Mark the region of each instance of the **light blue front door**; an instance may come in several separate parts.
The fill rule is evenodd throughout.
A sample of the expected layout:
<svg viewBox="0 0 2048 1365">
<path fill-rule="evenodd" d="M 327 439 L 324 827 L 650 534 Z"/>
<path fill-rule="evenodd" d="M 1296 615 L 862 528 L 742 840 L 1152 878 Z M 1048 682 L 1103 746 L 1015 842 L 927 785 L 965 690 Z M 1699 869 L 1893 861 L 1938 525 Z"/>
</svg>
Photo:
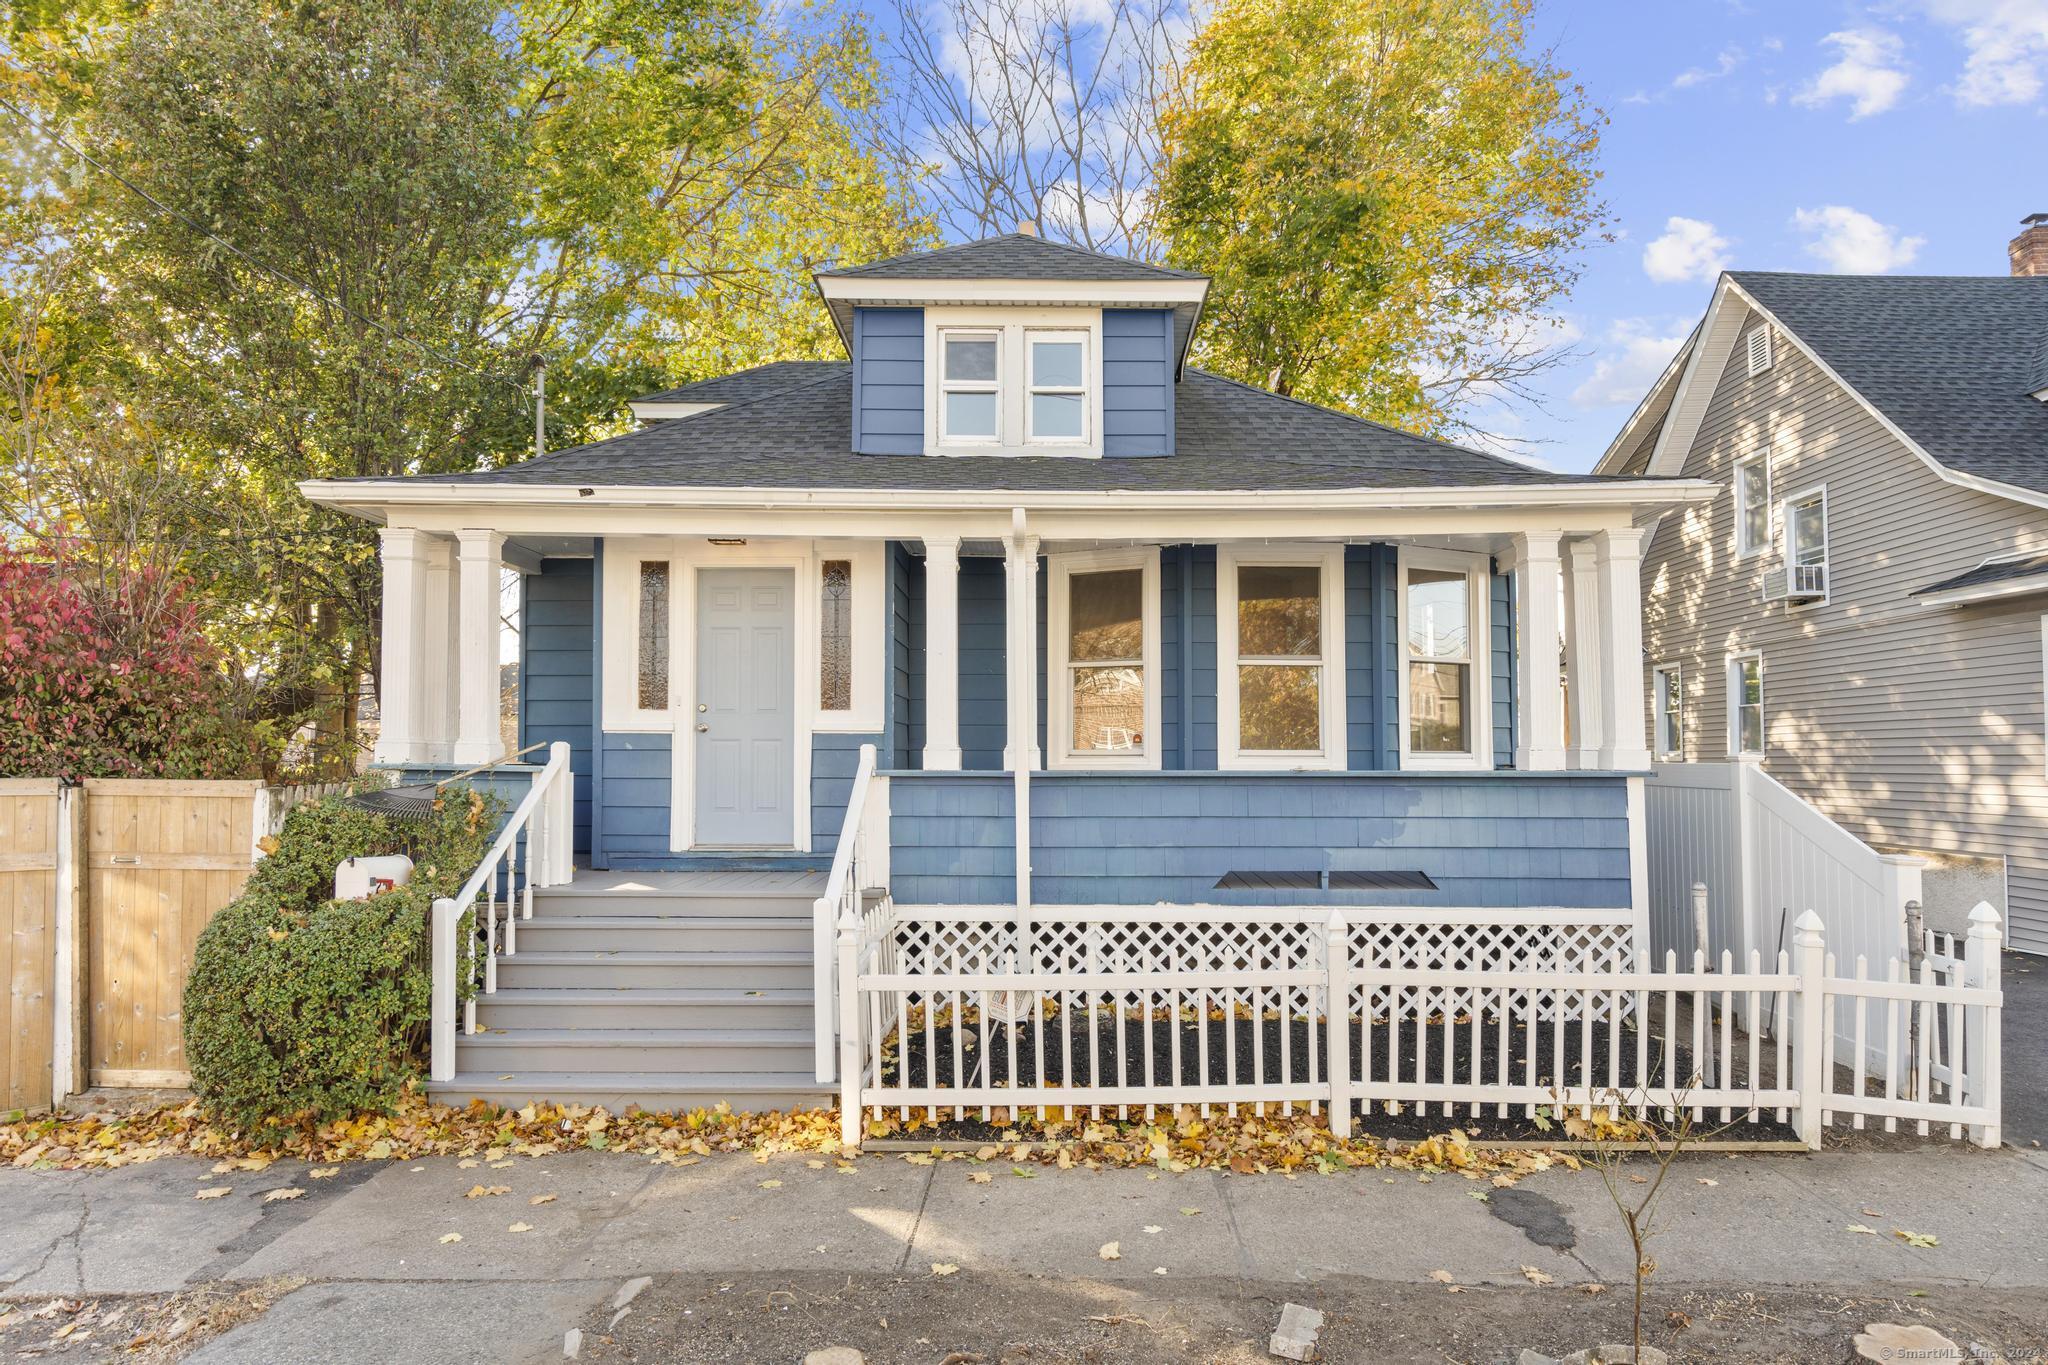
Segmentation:
<svg viewBox="0 0 2048 1365">
<path fill-rule="evenodd" d="M 791 847 L 794 842 L 794 573 L 788 568 L 704 569 L 698 574 L 695 766 L 695 843 L 701 847 Z"/>
</svg>

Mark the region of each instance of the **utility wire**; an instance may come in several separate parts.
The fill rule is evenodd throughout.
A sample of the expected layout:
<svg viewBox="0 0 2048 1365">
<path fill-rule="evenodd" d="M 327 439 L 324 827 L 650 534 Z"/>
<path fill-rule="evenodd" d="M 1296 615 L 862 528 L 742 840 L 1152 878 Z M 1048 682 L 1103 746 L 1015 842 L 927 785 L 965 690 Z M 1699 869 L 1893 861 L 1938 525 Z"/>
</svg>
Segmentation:
<svg viewBox="0 0 2048 1365">
<path fill-rule="evenodd" d="M 523 385 L 503 376 L 482 369 L 424 343 L 323 294 L 307 282 L 262 261 L 162 201 L 111 166 L 104 163 L 42 123 L 12 101 L 0 95 L 0 109 L 4 109 L 53 146 L 72 155 L 112 179 L 160 213 L 214 243 L 262 273 L 290 287 L 309 298 L 346 315 L 396 341 L 407 344 L 453 368 L 462 369 L 481 378 L 504 385 L 523 397 L 531 396 Z"/>
</svg>

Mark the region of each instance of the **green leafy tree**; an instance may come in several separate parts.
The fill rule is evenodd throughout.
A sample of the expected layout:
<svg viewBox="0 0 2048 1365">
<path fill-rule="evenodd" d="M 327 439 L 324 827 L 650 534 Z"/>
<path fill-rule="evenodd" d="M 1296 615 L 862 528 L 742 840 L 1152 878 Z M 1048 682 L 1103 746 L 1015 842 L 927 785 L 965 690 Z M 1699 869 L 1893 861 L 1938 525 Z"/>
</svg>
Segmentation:
<svg viewBox="0 0 2048 1365">
<path fill-rule="evenodd" d="M 1527 381 L 1559 360 L 1551 314 L 1577 278 L 1579 251 L 1603 230 L 1607 214 L 1596 193 L 1600 115 L 1547 55 L 1528 51 L 1529 0 L 1225 0 L 1195 38 L 1179 86 L 1165 107 L 1156 222 L 1172 263 L 1214 275 L 1197 357 L 1202 364 L 1249 383 L 1434 434 L 1468 430 L 1475 402 L 1528 395 Z"/>
</svg>

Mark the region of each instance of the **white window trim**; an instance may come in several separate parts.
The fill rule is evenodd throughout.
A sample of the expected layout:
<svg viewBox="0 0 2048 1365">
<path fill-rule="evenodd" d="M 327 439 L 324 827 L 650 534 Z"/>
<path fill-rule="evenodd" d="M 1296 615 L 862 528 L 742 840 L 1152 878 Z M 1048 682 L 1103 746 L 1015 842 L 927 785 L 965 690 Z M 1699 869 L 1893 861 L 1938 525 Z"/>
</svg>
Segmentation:
<svg viewBox="0 0 2048 1365">
<path fill-rule="evenodd" d="M 887 629 L 886 546 L 882 541 L 814 541 L 806 589 L 813 611 L 813 661 L 804 698 L 814 713 L 813 730 L 819 733 L 880 733 L 884 727 Z M 851 688 L 849 709 L 832 711 L 821 706 L 822 606 L 823 565 L 826 560 L 849 560 L 853 574 Z"/>
<path fill-rule="evenodd" d="M 677 540 L 669 538 L 605 538 L 603 552 L 603 665 L 602 730 L 617 733 L 664 733 L 672 731 L 679 681 L 681 597 L 686 580 Z M 638 705 L 639 573 L 642 561 L 663 560 L 669 563 L 670 631 L 669 669 L 670 706 L 659 710 Z"/>
<path fill-rule="evenodd" d="M 1348 754 L 1345 707 L 1346 676 L 1344 666 L 1344 546 L 1299 544 L 1266 546 L 1218 546 L 1217 557 L 1218 705 L 1218 765 L 1220 770 L 1304 771 L 1345 770 Z M 1238 571 L 1241 566 L 1318 564 L 1321 568 L 1323 641 L 1320 721 L 1323 745 L 1320 752 L 1241 751 L 1238 670 Z"/>
<path fill-rule="evenodd" d="M 949 306 L 925 308 L 925 454 L 945 456 L 1055 456 L 1100 458 L 1103 445 L 1103 350 L 1100 308 L 986 307 Z M 1044 331 L 1083 340 L 1086 399 L 1081 441 L 1028 438 L 1028 336 Z M 948 333 L 996 333 L 998 337 L 998 436 L 994 442 L 978 438 L 948 439 L 941 435 L 944 339 Z"/>
<path fill-rule="evenodd" d="M 1019 378 L 1022 395 L 1022 419 L 1025 444 L 1038 447 L 1065 448 L 1078 444 L 1073 438 L 1037 436 L 1032 429 L 1032 398 L 1040 394 L 1079 395 L 1083 400 L 1083 429 L 1079 444 L 1088 445 L 1094 430 L 1094 420 L 1089 413 L 1091 395 L 1099 393 L 1099 380 L 1091 381 L 1101 370 L 1094 362 L 1095 342 L 1087 330 L 1042 327 L 1024 329 L 1019 366 Z M 1039 341 L 1078 342 L 1083 348 L 1083 374 L 1080 386 L 1038 385 L 1032 381 L 1032 347 Z"/>
<path fill-rule="evenodd" d="M 1774 353 L 1770 325 L 1765 322 L 1760 322 L 1743 334 L 1743 342 L 1747 375 L 1752 377 L 1770 370 L 1774 363 Z M 1760 336 L 1761 346 L 1756 345 Z"/>
<path fill-rule="evenodd" d="M 1492 715 L 1491 561 L 1488 555 L 1404 545 L 1399 548 L 1399 569 L 1397 585 L 1396 642 L 1399 708 L 1398 721 L 1400 765 L 1405 770 L 1490 770 L 1495 766 Z M 1457 754 L 1415 754 L 1410 748 L 1410 718 L 1408 630 L 1408 578 L 1411 568 L 1466 572 L 1471 613 L 1471 750 Z"/>
<path fill-rule="evenodd" d="M 1685 722 L 1684 709 L 1684 671 L 1681 662 L 1667 661 L 1652 665 L 1652 739 L 1656 759 L 1667 761 L 1677 761 L 1683 759 Z M 1666 692 L 1664 680 L 1667 674 L 1676 685 L 1677 706 L 1673 714 L 1673 731 L 1678 743 L 1674 746 L 1665 746 L 1663 721 Z"/>
<path fill-rule="evenodd" d="M 1727 658 L 1723 677 L 1726 690 L 1727 751 L 1731 757 L 1764 757 L 1768 749 L 1768 701 L 1764 672 L 1763 653 L 1757 649 L 1730 654 Z M 1764 748 L 1756 750 L 1742 749 L 1739 700 L 1741 695 L 1740 670 L 1742 665 L 1751 659 L 1756 662 L 1759 675 L 1759 732 Z"/>
<path fill-rule="evenodd" d="M 1160 590 L 1160 552 L 1156 545 L 1114 550 L 1049 555 L 1047 604 L 1048 730 L 1048 766 L 1053 769 L 1159 769 L 1161 761 L 1160 729 L 1162 709 Z M 1142 658 L 1144 678 L 1144 744 L 1135 751 L 1079 751 L 1073 748 L 1071 666 L 1069 628 L 1071 579 L 1078 574 L 1132 568 L 1142 569 Z"/>
<path fill-rule="evenodd" d="M 1830 513 L 1826 484 L 1822 483 L 1798 491 L 1783 498 L 1776 504 L 1778 525 L 1782 526 L 1784 539 L 1783 568 L 1789 607 L 1826 606 L 1831 601 L 1834 578 L 1832 563 Z M 1816 499 L 1820 502 L 1822 539 L 1823 593 L 1818 597 L 1791 597 L 1797 548 L 1793 540 L 1793 521 L 1791 513 L 1795 506 Z"/>
<path fill-rule="evenodd" d="M 1774 537 L 1774 526 L 1771 516 L 1772 469 L 1768 449 L 1740 458 L 1735 462 L 1731 488 L 1734 516 L 1733 527 L 1734 555 L 1738 560 L 1751 558 L 1768 552 Z M 1764 478 L 1762 502 L 1766 515 L 1763 541 L 1757 544 L 1747 543 L 1745 533 L 1747 502 L 1743 489 L 1743 470 L 1752 465 L 1761 465 Z"/>
</svg>

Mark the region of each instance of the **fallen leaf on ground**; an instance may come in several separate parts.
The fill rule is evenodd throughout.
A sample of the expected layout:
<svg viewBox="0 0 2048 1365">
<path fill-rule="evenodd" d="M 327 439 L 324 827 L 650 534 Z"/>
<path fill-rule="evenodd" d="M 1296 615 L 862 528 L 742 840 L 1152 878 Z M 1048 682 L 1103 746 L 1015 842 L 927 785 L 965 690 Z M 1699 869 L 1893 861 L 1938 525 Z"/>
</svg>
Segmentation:
<svg viewBox="0 0 2048 1365">
<path fill-rule="evenodd" d="M 1596 1282 L 1586 1282 L 1576 1286 L 1578 1292 L 1588 1295 L 1595 1295 L 1606 1292 L 1607 1286 Z"/>
<path fill-rule="evenodd" d="M 769 1190 L 781 1188 L 782 1182 L 778 1179 L 769 1179 L 759 1183 L 759 1188 Z"/>
<path fill-rule="evenodd" d="M 1859 1223 L 1846 1226 L 1846 1231 L 1857 1234 L 1878 1235 L 1875 1228 Z"/>
<path fill-rule="evenodd" d="M 1119 1243 L 1115 1241 L 1104 1243 L 1098 1250 L 1098 1258 L 1104 1261 L 1113 1261 L 1121 1259 Z"/>
<path fill-rule="evenodd" d="M 554 1193 L 548 1193 L 534 1196 L 529 1201 L 530 1205 L 535 1206 L 543 1205 L 549 1203 L 554 1202 L 557 1197 Z"/>
<path fill-rule="evenodd" d="M 991 1184 L 993 1180 L 993 1174 L 985 1171 L 977 1171 L 969 1174 L 970 1183 L 985 1184 Z"/>
<path fill-rule="evenodd" d="M 1702 1177 L 1697 1179 L 1697 1183 L 1706 1186 L 1717 1186 L 1719 1182 L 1715 1179 Z"/>
<path fill-rule="evenodd" d="M 1931 1248 L 1940 1246 L 1938 1238 L 1931 1234 L 1927 1234 L 1898 1229 L 1894 1229 L 1893 1234 L 1901 1239 L 1909 1246 L 1921 1248 Z"/>
<path fill-rule="evenodd" d="M 1153 1273 L 1158 1276 L 1164 1276 L 1169 1273 L 1166 1267 L 1155 1267 Z"/>
<path fill-rule="evenodd" d="M 524 1222 L 514 1222 L 509 1226 L 508 1231 L 512 1233 L 524 1233 L 532 1230 L 532 1225 Z"/>
<path fill-rule="evenodd" d="M 1522 1274 L 1533 1284 L 1540 1287 L 1554 1283 L 1554 1277 L 1535 1266 L 1525 1264 L 1520 1267 Z"/>
<path fill-rule="evenodd" d="M 959 1266 L 953 1263 L 936 1262 L 931 1264 L 931 1272 L 933 1276 L 941 1277 L 950 1276 L 958 1272 Z"/>
<path fill-rule="evenodd" d="M 303 1197 L 306 1192 L 303 1188 L 288 1187 L 271 1190 L 265 1193 L 262 1202 L 267 1203 L 281 1201 L 293 1200 Z"/>
<path fill-rule="evenodd" d="M 462 1242 L 462 1234 L 451 1232 L 440 1237 L 439 1242 L 444 1245 Z"/>
<path fill-rule="evenodd" d="M 1197 1207 L 1184 1207 L 1179 1208 L 1179 1212 L 1184 1216 L 1196 1216 L 1202 1211 Z"/>
<path fill-rule="evenodd" d="M 229 1195 L 232 1191 L 231 1187 L 226 1186 L 203 1189 L 196 1192 L 195 1198 L 203 1200 L 217 1199 Z"/>
<path fill-rule="evenodd" d="M 509 1186 L 500 1185 L 487 1187 L 478 1183 L 465 1193 L 465 1199 L 472 1199 L 502 1195 L 511 1191 Z"/>
<path fill-rule="evenodd" d="M 1155 1235 L 1159 1233 L 1164 1229 L 1158 1225 L 1146 1225 L 1142 1230 L 1149 1235 Z"/>
<path fill-rule="evenodd" d="M 339 1166 L 326 1166 L 312 1169 L 308 1171 L 308 1179 L 324 1179 L 333 1177 L 339 1173 Z"/>
<path fill-rule="evenodd" d="M 1455 1278 L 1447 1269 L 1437 1269 L 1429 1272 L 1429 1278 L 1439 1283 L 1450 1284 L 1454 1282 Z"/>
</svg>

